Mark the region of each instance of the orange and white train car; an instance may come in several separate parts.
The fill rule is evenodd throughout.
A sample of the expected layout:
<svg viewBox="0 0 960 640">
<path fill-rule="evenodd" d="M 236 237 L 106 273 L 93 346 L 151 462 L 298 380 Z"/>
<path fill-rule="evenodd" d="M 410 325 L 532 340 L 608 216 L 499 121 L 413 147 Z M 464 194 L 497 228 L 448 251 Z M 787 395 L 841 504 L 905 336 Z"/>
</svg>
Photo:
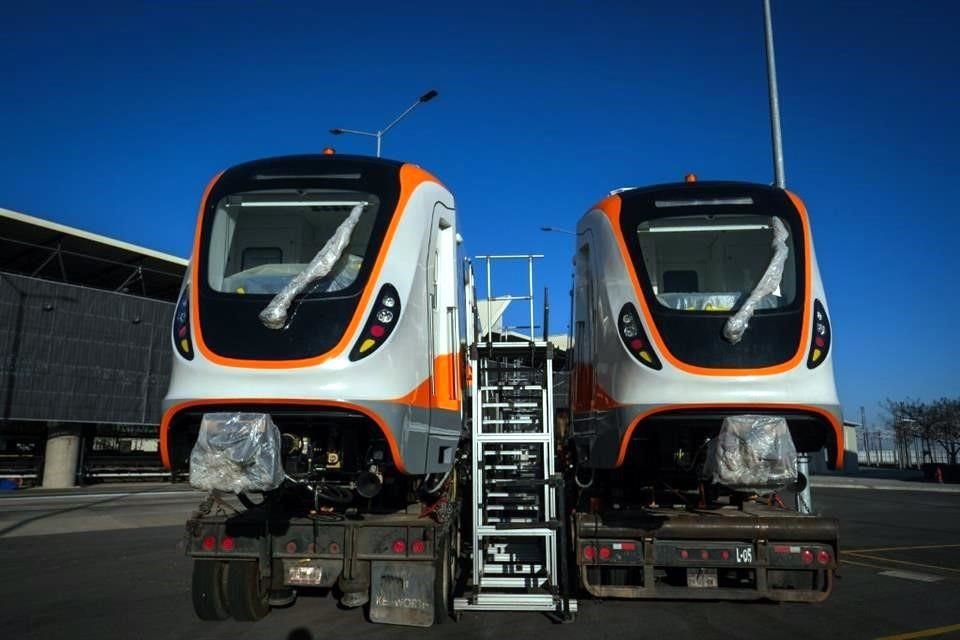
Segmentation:
<svg viewBox="0 0 960 640">
<path fill-rule="evenodd" d="M 717 435 L 724 417 L 742 414 L 767 414 L 785 417 L 798 452 L 827 451 L 829 467 L 842 466 L 844 448 L 842 422 L 833 371 L 829 310 L 814 251 L 809 218 L 803 202 L 791 192 L 771 186 L 730 182 L 698 182 L 691 178 L 689 182 L 619 190 L 592 207 L 579 222 L 576 233 L 573 374 L 572 387 L 573 439 L 580 467 L 610 470 L 632 468 L 634 472 L 676 487 L 684 483 L 707 439 Z M 755 309 L 738 341 L 727 334 L 728 324 L 754 291 L 771 264 L 776 228 L 785 232 L 785 258 L 781 260 L 782 275 L 765 295 L 757 295 Z"/>
<path fill-rule="evenodd" d="M 324 482 L 354 483 L 359 474 L 421 476 L 450 470 L 462 431 L 461 367 L 462 290 L 459 286 L 458 234 L 454 198 L 439 180 L 415 165 L 367 157 L 331 155 L 308 155 L 264 159 L 236 166 L 215 177 L 206 188 L 200 206 L 191 261 L 172 325 L 173 365 L 160 428 L 162 461 L 169 468 L 185 468 L 204 413 L 250 411 L 269 414 L 309 472 L 324 471 Z M 325 250 L 328 264 L 321 277 L 309 279 L 277 309 L 277 300 L 292 281 L 307 271 Z M 265 314 L 271 304 L 275 313 L 268 323 Z"/>
</svg>

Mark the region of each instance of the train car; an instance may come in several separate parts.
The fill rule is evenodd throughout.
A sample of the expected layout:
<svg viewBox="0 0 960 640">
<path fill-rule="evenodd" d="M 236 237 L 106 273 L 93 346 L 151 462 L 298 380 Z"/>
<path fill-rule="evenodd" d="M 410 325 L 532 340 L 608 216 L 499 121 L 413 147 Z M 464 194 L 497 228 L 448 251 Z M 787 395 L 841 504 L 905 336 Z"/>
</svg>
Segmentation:
<svg viewBox="0 0 960 640">
<path fill-rule="evenodd" d="M 205 420 L 219 421 L 226 442 L 234 425 L 263 425 L 268 418 L 278 428 L 282 484 L 264 491 L 237 491 L 248 509 L 243 515 L 225 519 L 203 510 L 188 524 L 193 533 L 188 551 L 194 558 L 194 606 L 200 618 L 254 620 L 266 614 L 270 603 L 289 601 L 294 586 L 339 587 L 345 606 L 360 606 L 398 570 L 406 584 L 415 578 L 428 594 L 450 588 L 449 551 L 451 518 L 420 518 L 420 511 L 442 501 L 462 434 L 462 291 L 455 202 L 441 181 L 415 165 L 376 158 L 325 154 L 261 159 L 228 169 L 209 182 L 200 205 L 190 266 L 175 310 L 170 339 L 175 356 L 160 429 L 160 454 L 167 469 L 186 469 Z M 431 598 L 395 601 L 381 593 L 371 618 L 408 624 L 431 624 L 434 610 Z M 197 459 L 193 459 L 191 481 L 196 484 Z M 396 561 L 409 561 L 409 568 L 397 569 Z"/>
<path fill-rule="evenodd" d="M 581 466 L 610 470 L 643 460 L 644 468 L 662 470 L 664 465 L 685 466 L 706 439 L 717 434 L 722 417 L 747 413 L 785 415 L 798 452 L 812 453 L 826 447 L 829 466 L 842 467 L 843 429 L 833 372 L 828 306 L 815 255 L 808 214 L 802 201 L 789 191 L 754 183 L 688 182 L 624 190 L 611 194 L 586 213 L 578 224 L 575 281 L 575 343 L 573 385 L 574 438 Z M 768 294 L 755 296 L 754 308 L 739 339 L 730 339 L 730 324 L 751 296 L 773 260 L 777 226 L 784 230 L 785 257 L 780 266 L 781 276 Z"/>
<path fill-rule="evenodd" d="M 370 470 L 418 476 L 448 471 L 461 434 L 460 333 L 456 216 L 453 197 L 437 179 L 415 165 L 364 157 L 320 155 L 275 158 L 242 164 L 217 175 L 206 188 L 200 207 L 191 263 L 177 306 L 170 339 L 175 355 L 161 426 L 161 454 L 166 467 L 186 466 L 202 414 L 226 411 L 260 411 L 271 414 L 282 432 L 309 436 L 319 457 L 332 460 L 347 482 L 351 473 Z M 294 276 L 300 275 L 357 207 L 362 210 L 331 271 L 295 295 L 276 329 L 260 316 Z"/>
<path fill-rule="evenodd" d="M 767 599 L 815 602 L 830 596 L 839 547 L 837 521 L 813 514 L 802 471 L 804 458 L 825 449 L 829 466 L 841 467 L 844 449 L 841 414 L 833 375 L 829 311 L 815 256 L 809 218 L 801 199 L 782 188 L 746 183 L 696 181 L 691 175 L 686 182 L 615 191 L 581 217 L 576 236 L 571 450 L 578 493 L 574 535 L 580 581 L 587 591 L 597 597 Z M 796 492 L 796 509 L 780 492 Z"/>
</svg>

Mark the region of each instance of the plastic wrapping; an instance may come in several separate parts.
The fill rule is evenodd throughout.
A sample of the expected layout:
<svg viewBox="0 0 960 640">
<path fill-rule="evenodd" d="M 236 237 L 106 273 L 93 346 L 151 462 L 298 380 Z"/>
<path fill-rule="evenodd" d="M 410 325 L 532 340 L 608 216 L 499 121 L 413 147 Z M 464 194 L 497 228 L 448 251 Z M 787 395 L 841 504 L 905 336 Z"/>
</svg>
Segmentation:
<svg viewBox="0 0 960 640">
<path fill-rule="evenodd" d="M 308 265 L 304 263 L 263 264 L 232 275 L 223 280 L 223 291 L 250 294 L 275 294 L 282 290 L 296 275 L 304 271 Z M 362 265 L 363 257 L 348 253 L 340 258 L 329 273 L 317 280 L 312 290 L 322 292 L 332 292 L 341 290 L 349 286 L 356 278 Z"/>
<path fill-rule="evenodd" d="M 774 236 L 772 244 L 774 254 L 766 270 L 756 286 L 740 309 L 726 321 L 723 331 L 724 337 L 732 344 L 738 343 L 749 325 L 749 321 L 752 317 L 761 300 L 776 291 L 780 286 L 789 249 L 786 242 L 789 237 L 786 227 L 780 218 L 774 217 L 772 221 Z"/>
<path fill-rule="evenodd" d="M 781 489 L 797 479 L 797 454 L 785 418 L 778 416 L 750 415 L 737 415 L 725 417 L 718 436 L 710 442 L 703 471 L 703 478 L 736 490 L 759 492 Z"/>
<path fill-rule="evenodd" d="M 742 294 L 738 292 L 715 292 L 711 293 L 683 292 L 658 293 L 657 298 L 662 305 L 672 309 L 691 311 L 728 311 L 735 307 Z M 756 309 L 770 309 L 777 308 L 780 303 L 778 297 L 769 294 L 758 301 Z"/>
<path fill-rule="evenodd" d="M 353 230 L 357 223 L 366 203 L 355 205 L 347 217 L 304 270 L 294 276 L 259 314 L 262 323 L 267 327 L 273 329 L 282 329 L 286 324 L 290 305 L 297 296 L 305 290 L 310 283 L 327 275 L 333 268 L 348 244 Z"/>
<path fill-rule="evenodd" d="M 236 493 L 269 491 L 278 488 L 284 479 L 285 475 L 281 457 L 281 443 L 279 430 L 268 414 L 256 413 L 213 413 L 203 415 L 197 441 L 190 456 L 190 482 L 193 487 L 203 490 L 213 490 Z"/>
</svg>

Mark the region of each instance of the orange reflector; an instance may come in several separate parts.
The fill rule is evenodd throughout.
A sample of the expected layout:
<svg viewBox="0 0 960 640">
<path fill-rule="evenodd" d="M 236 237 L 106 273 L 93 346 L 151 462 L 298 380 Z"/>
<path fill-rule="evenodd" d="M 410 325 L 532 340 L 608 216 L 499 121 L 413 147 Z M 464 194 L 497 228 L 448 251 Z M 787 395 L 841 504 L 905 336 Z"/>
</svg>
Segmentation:
<svg viewBox="0 0 960 640">
<path fill-rule="evenodd" d="M 376 343 L 374 340 L 367 338 L 361 345 L 358 352 L 363 353 L 373 347 Z"/>
<path fill-rule="evenodd" d="M 334 148 L 332 147 L 327 147 L 323 149 L 322 154 L 327 156 L 334 155 L 336 152 Z"/>
<path fill-rule="evenodd" d="M 688 183 L 692 183 L 697 181 L 697 177 L 694 173 L 685 174 L 684 181 Z"/>
<path fill-rule="evenodd" d="M 650 354 L 646 351 L 640 351 L 638 355 L 648 363 L 652 363 L 654 361 L 653 360 Z"/>
<path fill-rule="evenodd" d="M 819 360 L 822 354 L 822 353 L 821 349 L 817 348 L 815 348 L 812 354 L 811 359 L 815 362 Z"/>
</svg>

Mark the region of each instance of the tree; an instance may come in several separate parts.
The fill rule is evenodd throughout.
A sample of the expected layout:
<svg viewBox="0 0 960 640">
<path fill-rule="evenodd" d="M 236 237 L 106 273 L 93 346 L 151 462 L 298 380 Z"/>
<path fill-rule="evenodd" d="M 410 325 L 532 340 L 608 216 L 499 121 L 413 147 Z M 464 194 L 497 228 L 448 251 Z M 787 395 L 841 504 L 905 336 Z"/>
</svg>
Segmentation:
<svg viewBox="0 0 960 640">
<path fill-rule="evenodd" d="M 901 441 L 919 437 L 924 444 L 924 451 L 930 451 L 932 442 L 938 444 L 948 455 L 951 464 L 957 464 L 960 453 L 960 398 L 943 398 L 930 402 L 923 402 L 913 399 L 908 399 L 896 401 L 888 399 L 881 404 L 890 415 L 893 429 Z"/>
</svg>

